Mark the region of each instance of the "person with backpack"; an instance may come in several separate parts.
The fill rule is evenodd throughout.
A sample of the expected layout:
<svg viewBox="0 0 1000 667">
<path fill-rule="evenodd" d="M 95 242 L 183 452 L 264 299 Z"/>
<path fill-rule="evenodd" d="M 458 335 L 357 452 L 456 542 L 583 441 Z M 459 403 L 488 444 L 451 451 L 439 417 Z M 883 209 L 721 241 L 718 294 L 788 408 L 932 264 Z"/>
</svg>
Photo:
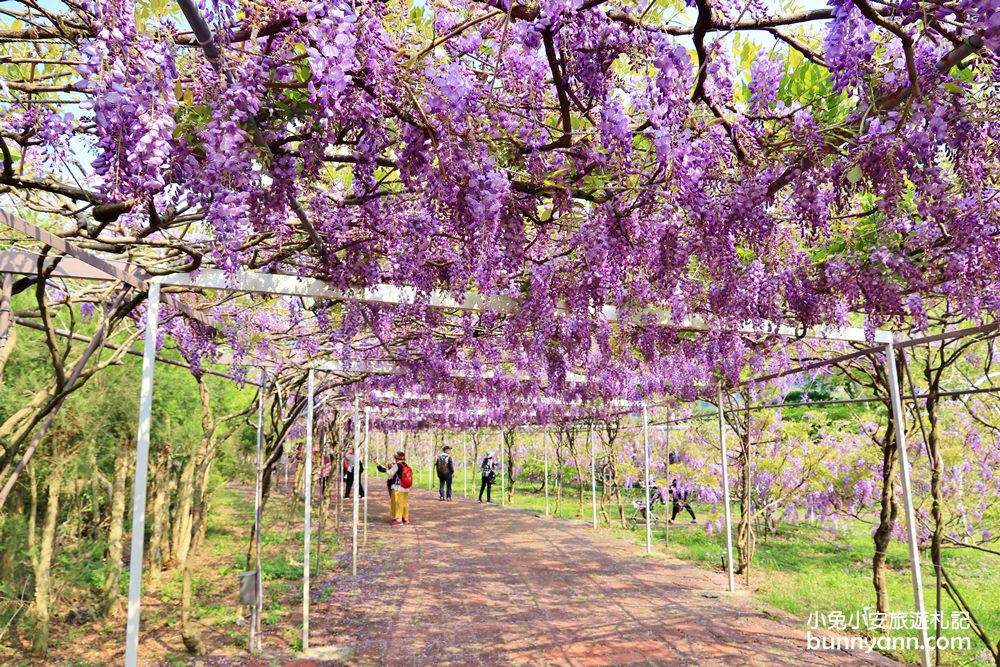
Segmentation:
<svg viewBox="0 0 1000 667">
<path fill-rule="evenodd" d="M 394 456 L 394 461 L 392 465 L 385 467 L 379 465 L 378 469 L 387 474 L 390 493 L 390 516 L 392 525 L 409 524 L 409 491 L 413 484 L 413 472 L 406 462 L 404 452 L 398 451 Z"/>
<path fill-rule="evenodd" d="M 454 461 L 450 453 L 452 447 L 445 445 L 435 461 L 436 472 L 439 480 L 439 501 L 452 501 L 452 481 L 455 470 Z"/>
<path fill-rule="evenodd" d="M 696 516 L 688 501 L 688 490 L 680 487 L 676 478 L 671 480 L 669 493 L 672 503 L 672 515 L 669 522 L 673 523 L 682 508 L 687 511 L 691 517 L 691 524 L 697 523 Z"/>
<path fill-rule="evenodd" d="M 481 464 L 481 486 L 479 494 L 479 502 L 483 503 L 483 493 L 486 491 L 487 503 L 491 505 L 491 491 L 497 475 L 496 469 L 497 465 L 493 452 L 489 452 L 483 460 Z"/>
</svg>

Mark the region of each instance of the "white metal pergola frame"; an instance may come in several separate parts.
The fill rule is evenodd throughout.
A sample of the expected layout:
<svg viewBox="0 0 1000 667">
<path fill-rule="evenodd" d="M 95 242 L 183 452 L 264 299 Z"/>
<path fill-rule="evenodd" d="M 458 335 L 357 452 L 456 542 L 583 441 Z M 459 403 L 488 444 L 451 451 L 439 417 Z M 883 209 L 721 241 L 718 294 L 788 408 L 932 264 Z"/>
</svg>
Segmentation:
<svg viewBox="0 0 1000 667">
<path fill-rule="evenodd" d="M 145 524 L 145 516 L 153 384 L 161 286 L 169 286 L 332 299 L 386 305 L 419 305 L 443 310 L 517 312 L 517 302 L 505 296 L 488 296 L 470 292 L 459 298 L 442 291 L 421 292 L 411 287 L 382 285 L 356 290 L 335 290 L 319 280 L 286 275 L 247 271 L 232 275 L 216 269 L 203 269 L 195 274 L 178 274 L 150 277 L 131 265 L 107 261 L 1 209 L 0 222 L 70 257 L 61 259 L 56 271 L 60 277 L 99 280 L 120 280 L 140 290 L 148 290 L 142 369 L 133 499 L 133 526 Z M 890 390 L 890 401 L 900 460 L 900 471 L 907 528 L 915 606 L 922 617 L 925 610 L 909 465 L 898 379 L 896 375 L 894 338 L 889 331 L 875 330 L 873 342 L 883 345 Z M 141 530 L 132 530 L 125 666 L 137 667 L 144 536 Z M 869 342 L 864 329 L 823 327 L 800 330 L 785 326 L 761 327 L 750 323 L 734 328 L 736 333 L 854 342 Z M 720 425 L 729 589 L 735 591 L 727 453 L 725 447 L 720 388 Z M 0 253 L 0 273 L 37 273 L 37 261 L 32 268 L 21 253 Z M 311 450 L 313 407 L 313 369 L 309 369 L 306 461 L 307 491 L 311 491 Z M 309 537 L 307 529 L 305 539 L 303 623 L 303 651 L 308 647 L 308 623 Z M 678 330 L 707 331 L 713 328 L 694 318 L 686 318 Z M 922 665 L 931 665 L 926 625 L 921 623 Z M 603 307 L 602 314 L 610 322 L 620 321 L 614 307 Z M 177 299 L 179 309 L 200 321 L 201 314 Z M 654 311 L 658 323 L 676 326 L 668 314 Z M 643 409 L 645 437 L 648 469 L 648 415 Z M 347 370 L 319 365 L 316 370 Z M 647 470 L 647 518 L 649 507 Z M 566 307 L 560 304 L 553 316 Z M 651 537 L 647 526 L 647 549 Z M 307 517 L 310 502 L 307 496 Z"/>
</svg>

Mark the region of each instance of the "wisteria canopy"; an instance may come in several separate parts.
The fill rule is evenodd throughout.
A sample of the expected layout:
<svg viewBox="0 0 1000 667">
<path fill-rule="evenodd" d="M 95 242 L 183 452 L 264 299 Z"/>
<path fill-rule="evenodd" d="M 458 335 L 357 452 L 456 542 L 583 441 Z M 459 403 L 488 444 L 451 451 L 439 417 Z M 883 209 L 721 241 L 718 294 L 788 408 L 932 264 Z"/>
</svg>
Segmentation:
<svg viewBox="0 0 1000 667">
<path fill-rule="evenodd" d="M 396 306 L 323 299 L 240 297 L 205 291 L 180 296 L 205 312 L 216 327 L 190 321 L 166 302 L 163 326 L 196 369 L 225 345 L 240 364 L 268 358 L 290 368 L 318 359 L 395 365 L 396 373 L 350 376 L 362 392 L 447 394 L 453 405 L 482 408 L 492 421 L 513 405 L 565 414 L 567 403 L 671 395 L 689 399 L 786 364 L 798 344 L 739 329 L 830 325 L 920 329 L 927 310 L 941 303 L 971 321 L 994 316 L 1000 307 L 998 182 L 1000 0 L 835 0 L 808 8 L 750 0 L 624 2 L 620 0 L 361 2 L 203 2 L 200 8 L 215 41 L 202 46 L 174 3 L 97 0 L 36 3 L 28 0 L 0 8 L 10 27 L 0 31 L 0 130 L 3 164 L 0 185 L 21 216 L 43 224 L 83 249 L 129 260 L 154 275 L 217 267 L 233 277 L 250 270 L 315 278 L 342 289 L 388 284 L 418 288 L 417 303 Z M 510 298 L 517 308 L 471 312 L 427 307 L 432 291 Z"/>
</svg>

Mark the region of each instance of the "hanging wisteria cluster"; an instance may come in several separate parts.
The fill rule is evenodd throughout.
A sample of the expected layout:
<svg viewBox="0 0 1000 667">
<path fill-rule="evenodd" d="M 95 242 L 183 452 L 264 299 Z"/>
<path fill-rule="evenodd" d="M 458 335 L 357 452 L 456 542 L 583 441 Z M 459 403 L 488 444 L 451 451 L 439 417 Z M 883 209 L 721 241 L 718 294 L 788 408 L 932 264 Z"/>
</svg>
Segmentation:
<svg viewBox="0 0 1000 667">
<path fill-rule="evenodd" d="M 392 364 L 398 372 L 369 375 L 367 390 L 459 394 L 469 410 L 484 401 L 494 421 L 511 398 L 634 399 L 666 391 L 691 399 L 704 389 L 785 357 L 772 340 L 730 333 L 738 324 L 920 326 L 926 309 L 942 299 L 970 319 L 998 312 L 1000 257 L 997 175 L 1000 10 L 996 2 L 831 0 L 828 7 L 786 14 L 767 3 L 714 0 L 639 2 L 576 0 L 375 3 L 334 0 L 266 4 L 221 0 L 199 6 L 213 31 L 215 49 L 200 49 L 184 17 L 169 3 L 158 10 L 125 0 L 92 0 L 83 6 L 65 5 L 58 21 L 18 23 L 2 33 L 3 42 L 62 64 L 0 64 L 5 188 L 29 207 L 65 214 L 64 234 L 99 250 L 126 253 L 156 273 L 216 266 L 232 274 L 252 268 L 315 277 L 343 290 L 385 283 L 417 287 L 416 303 L 398 306 L 302 300 L 217 306 L 212 312 L 239 359 L 280 354 L 271 340 L 292 340 L 291 358 Z M 430 291 L 508 299 L 515 307 L 473 312 L 430 308 Z M 212 350 L 219 332 L 178 319 L 170 331 L 192 359 Z M 684 330 L 693 317 L 705 321 L 712 332 L 692 336 Z"/>
</svg>

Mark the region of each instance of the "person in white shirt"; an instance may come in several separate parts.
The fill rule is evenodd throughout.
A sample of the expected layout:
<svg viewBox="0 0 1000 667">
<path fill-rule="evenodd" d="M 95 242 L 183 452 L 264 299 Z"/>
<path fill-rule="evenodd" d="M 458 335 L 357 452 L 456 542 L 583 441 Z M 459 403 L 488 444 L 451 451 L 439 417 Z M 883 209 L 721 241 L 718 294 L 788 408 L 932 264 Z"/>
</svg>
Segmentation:
<svg viewBox="0 0 1000 667">
<path fill-rule="evenodd" d="M 351 498 L 352 494 L 356 464 L 357 463 L 353 448 L 349 448 L 344 457 L 343 465 L 345 485 L 345 498 Z M 362 479 L 360 477 L 358 481 L 359 489 L 359 498 L 365 498 L 365 490 Z M 364 471 L 363 462 L 360 466 L 362 476 Z"/>
</svg>

